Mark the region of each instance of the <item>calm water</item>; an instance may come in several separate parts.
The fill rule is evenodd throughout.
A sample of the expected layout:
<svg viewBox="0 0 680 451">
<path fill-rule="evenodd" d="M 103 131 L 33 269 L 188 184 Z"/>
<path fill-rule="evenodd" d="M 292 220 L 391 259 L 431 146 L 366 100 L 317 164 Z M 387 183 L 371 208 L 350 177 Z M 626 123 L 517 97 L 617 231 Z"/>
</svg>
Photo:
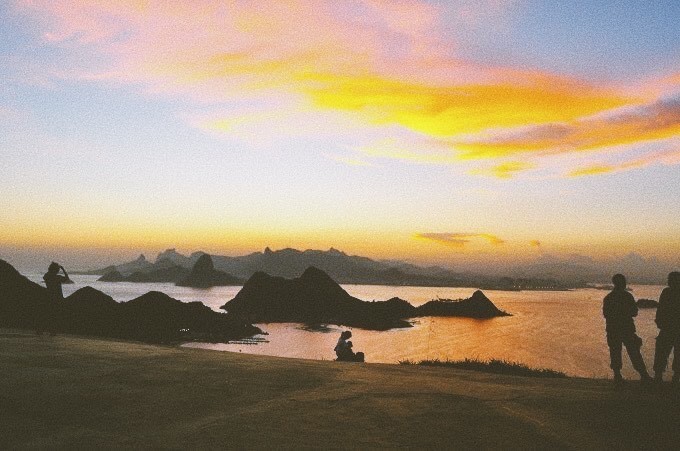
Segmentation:
<svg viewBox="0 0 680 451">
<path fill-rule="evenodd" d="M 556 369 L 575 376 L 606 377 L 610 375 L 601 306 L 606 290 L 582 289 L 568 292 L 508 292 L 488 290 L 484 293 L 500 308 L 510 312 L 514 316 L 482 320 L 459 318 L 421 318 L 416 321 L 413 328 L 381 332 L 352 329 L 354 350 L 365 352 L 368 362 L 394 363 L 405 359 L 416 360 L 428 358 L 459 359 L 468 357 L 509 359 L 533 366 Z M 266 341 L 255 344 L 241 343 L 219 344 L 190 343 L 184 346 L 239 352 L 290 357 L 331 360 L 335 358 L 333 349 L 342 328 L 330 325 L 328 331 L 309 331 L 299 324 L 257 324 L 269 334 L 261 337 Z M 216 310 L 239 291 L 241 287 L 217 287 L 206 290 L 175 286 L 169 283 L 156 284 L 113 283 L 96 282 L 97 276 L 72 276 L 76 284 L 63 286 L 66 295 L 88 284 L 120 301 L 126 301 L 152 290 L 161 291 L 181 301 L 199 301 Z M 418 306 L 436 297 L 455 299 L 469 297 L 475 289 L 469 288 L 447 288 L 344 285 L 344 289 L 352 295 L 364 300 L 384 300 L 398 296 Z M 643 355 L 650 369 L 653 358 L 654 339 L 657 333 L 653 310 L 641 310 L 636 322 L 639 334 L 644 340 Z M 662 286 L 632 286 L 635 298 L 658 299 Z M 624 376 L 636 375 L 624 356 Z M 42 276 L 29 273 L 29 278 L 38 282 Z"/>
</svg>

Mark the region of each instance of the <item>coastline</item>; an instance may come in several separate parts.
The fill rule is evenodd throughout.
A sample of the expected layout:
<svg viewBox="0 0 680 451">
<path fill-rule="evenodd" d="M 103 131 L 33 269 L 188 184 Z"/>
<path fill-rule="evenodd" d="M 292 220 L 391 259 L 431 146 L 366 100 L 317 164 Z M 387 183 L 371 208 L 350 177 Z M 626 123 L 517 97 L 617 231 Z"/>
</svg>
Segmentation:
<svg viewBox="0 0 680 451">
<path fill-rule="evenodd" d="M 39 337 L 23 331 L 0 330 L 0 414 L 0 443 L 5 448 L 89 447 L 118 448 L 291 448 L 424 447 L 471 448 L 663 448 L 678 442 L 680 407 L 667 386 L 662 393 L 650 391 L 633 381 L 617 392 L 610 381 L 578 378 L 548 379 L 498 375 L 456 369 L 384 364 L 357 364 L 248 355 L 71 336 Z"/>
</svg>

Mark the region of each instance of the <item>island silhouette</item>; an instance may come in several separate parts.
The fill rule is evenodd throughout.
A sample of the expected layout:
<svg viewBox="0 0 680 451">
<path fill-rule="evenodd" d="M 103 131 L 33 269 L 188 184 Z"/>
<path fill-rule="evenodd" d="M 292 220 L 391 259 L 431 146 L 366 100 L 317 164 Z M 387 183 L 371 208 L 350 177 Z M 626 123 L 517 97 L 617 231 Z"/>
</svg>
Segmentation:
<svg viewBox="0 0 680 451">
<path fill-rule="evenodd" d="M 481 291 L 476 291 L 471 298 L 458 301 L 434 300 L 416 308 L 403 299 L 395 298 L 385 301 L 366 302 L 351 296 L 325 272 L 317 268 L 308 267 L 299 278 L 287 279 L 258 272 L 251 277 L 233 299 L 222 307 L 227 313 L 216 312 L 199 302 L 183 302 L 155 290 L 126 302 L 118 302 L 102 292 L 91 287 L 81 288 L 60 302 L 56 311 L 53 327 L 56 331 L 158 342 L 203 341 L 223 342 L 263 333 L 253 322 L 298 322 L 312 324 L 335 324 L 377 330 L 411 327 L 409 319 L 424 316 L 460 316 L 476 318 L 490 318 L 509 315 L 496 308 Z M 4 260 L 0 260 L 0 327 L 33 328 L 49 300 L 47 290 L 19 273 L 16 269 Z M 224 278 L 224 274 L 211 268 L 209 257 L 205 257 L 189 280 L 201 286 L 214 281 L 213 277 Z"/>
</svg>

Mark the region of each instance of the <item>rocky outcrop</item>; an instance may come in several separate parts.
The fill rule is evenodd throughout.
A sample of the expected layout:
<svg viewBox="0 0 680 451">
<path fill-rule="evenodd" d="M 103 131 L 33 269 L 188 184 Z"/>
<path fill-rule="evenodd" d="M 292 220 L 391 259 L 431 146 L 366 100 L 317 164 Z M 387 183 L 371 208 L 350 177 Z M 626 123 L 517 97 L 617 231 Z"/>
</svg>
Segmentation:
<svg viewBox="0 0 680 451">
<path fill-rule="evenodd" d="M 253 322 L 284 322 L 327 323 L 379 330 L 411 326 L 407 319 L 420 316 L 465 316 L 477 318 L 485 318 L 508 315 L 499 310 L 478 290 L 471 299 L 460 301 L 434 301 L 418 308 L 399 298 L 393 298 L 387 301 L 365 302 L 351 296 L 338 284 L 324 272 L 314 267 L 309 267 L 299 278 L 287 279 L 258 272 L 247 281 L 240 292 L 222 307 L 227 311 L 247 318 Z"/>
<path fill-rule="evenodd" d="M 220 342 L 247 337 L 263 332 L 259 329 L 231 315 L 216 312 L 199 302 L 184 303 L 159 292 L 151 292 L 125 303 L 118 303 L 109 296 L 91 287 L 81 288 L 59 303 L 49 301 L 46 289 L 32 282 L 20 274 L 6 262 L 0 259 L 0 326 L 7 327 L 33 328 L 47 320 L 52 331 L 166 343 L 193 340 Z"/>
<path fill-rule="evenodd" d="M 126 278 L 118 271 L 115 268 L 106 273 L 98 279 L 98 281 L 107 282 L 120 282 L 125 280 Z"/>
<path fill-rule="evenodd" d="M 416 309 L 418 316 L 448 316 L 478 318 L 491 318 L 501 316 L 509 316 L 509 314 L 499 309 L 486 297 L 482 291 L 477 289 L 469 299 L 455 300 L 442 299 L 430 301 Z"/>
<path fill-rule="evenodd" d="M 177 283 L 178 286 L 183 286 L 199 288 L 207 288 L 215 286 L 241 285 L 243 281 L 227 273 L 215 269 L 212 259 L 209 254 L 202 254 L 196 262 L 191 271 L 184 279 Z"/>
<path fill-rule="evenodd" d="M 182 302 L 160 292 L 153 291 L 129 301 L 121 304 L 123 332 L 127 336 L 141 340 L 159 342 L 195 340 L 221 342 L 263 333 L 260 329 L 238 319 L 234 316 L 216 312 L 199 302 Z"/>
<path fill-rule="evenodd" d="M 17 270 L 4 260 L 0 260 L 0 327 L 32 327 L 35 323 L 35 318 L 40 312 L 48 300 L 47 292 L 45 288 L 31 281 L 19 273 Z"/>
</svg>

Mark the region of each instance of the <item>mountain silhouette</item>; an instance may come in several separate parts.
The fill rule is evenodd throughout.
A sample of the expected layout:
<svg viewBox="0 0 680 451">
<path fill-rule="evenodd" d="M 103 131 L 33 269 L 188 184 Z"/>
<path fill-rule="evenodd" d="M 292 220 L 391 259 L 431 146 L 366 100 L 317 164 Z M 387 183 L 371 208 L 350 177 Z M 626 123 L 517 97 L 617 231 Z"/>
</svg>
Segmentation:
<svg viewBox="0 0 680 451">
<path fill-rule="evenodd" d="M 289 248 L 273 251 L 268 247 L 263 251 L 237 257 L 210 255 L 215 270 L 226 272 L 236 278 L 245 280 L 258 272 L 264 272 L 273 276 L 293 278 L 311 266 L 321 269 L 341 284 L 361 284 L 407 286 L 476 287 L 487 289 L 520 290 L 542 289 L 541 290 L 565 289 L 570 287 L 559 282 L 559 278 L 547 279 L 527 277 L 516 278 L 468 273 L 458 273 L 437 266 L 423 267 L 399 261 L 378 261 L 365 257 L 349 255 L 332 247 L 328 251 L 312 250 L 301 251 Z M 114 275 L 113 270 L 120 272 L 126 281 L 165 281 L 156 276 L 143 277 L 139 275 L 129 279 L 133 272 L 150 273 L 169 265 L 175 265 L 190 270 L 203 255 L 209 255 L 204 252 L 195 252 L 188 256 L 182 255 L 174 249 L 169 249 L 158 254 L 156 261 L 152 264 L 140 258 L 134 261 L 93 271 L 86 271 L 85 274 Z M 172 281 L 180 283 L 184 276 Z"/>
</svg>

